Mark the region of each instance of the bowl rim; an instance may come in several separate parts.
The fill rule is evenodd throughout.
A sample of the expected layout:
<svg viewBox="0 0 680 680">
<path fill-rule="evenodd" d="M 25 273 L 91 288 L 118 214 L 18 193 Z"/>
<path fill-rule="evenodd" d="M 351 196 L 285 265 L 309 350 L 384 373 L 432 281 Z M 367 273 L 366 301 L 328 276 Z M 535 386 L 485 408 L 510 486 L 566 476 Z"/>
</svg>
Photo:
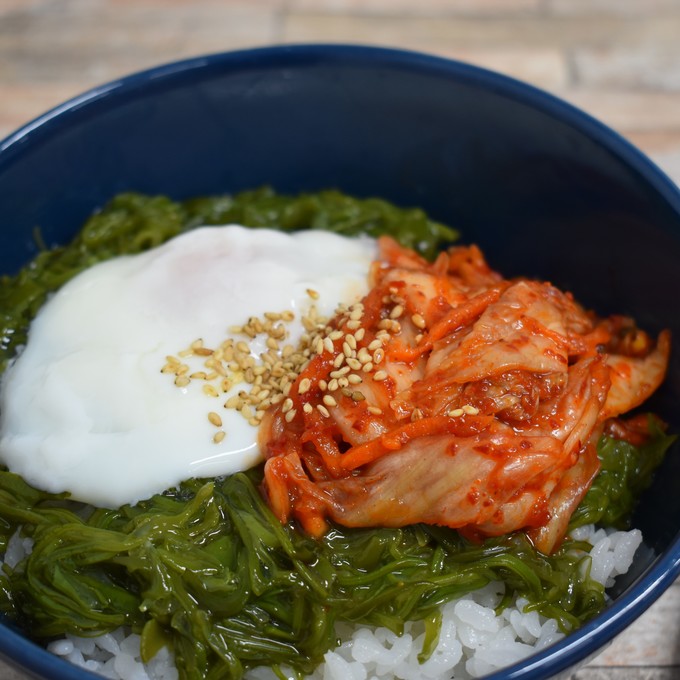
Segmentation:
<svg viewBox="0 0 680 680">
<path fill-rule="evenodd" d="M 50 109 L 22 126 L 0 141 L 0 172 L 26 150 L 77 122 L 81 115 L 96 115 L 100 104 L 118 106 L 128 97 L 153 85 L 180 85 L 197 73 L 208 76 L 260 66 L 326 64 L 377 66 L 439 76 L 444 81 L 464 82 L 524 104 L 577 129 L 618 158 L 630 170 L 634 171 L 658 193 L 680 218 L 680 189 L 656 164 L 619 133 L 579 108 L 548 92 L 512 77 L 458 60 L 405 49 L 357 44 L 331 43 L 299 43 L 232 50 L 177 60 L 139 71 L 94 87 Z M 643 574 L 621 595 L 601 613 L 565 638 L 520 662 L 486 676 L 486 680 L 523 680 L 546 677 L 571 668 L 596 653 L 652 605 L 680 574 L 680 531 L 664 553 L 656 556 Z M 52 654 L 0 621 L 0 656 L 31 673 L 46 677 L 58 677 L 62 680 L 94 680 L 99 677 Z"/>
</svg>

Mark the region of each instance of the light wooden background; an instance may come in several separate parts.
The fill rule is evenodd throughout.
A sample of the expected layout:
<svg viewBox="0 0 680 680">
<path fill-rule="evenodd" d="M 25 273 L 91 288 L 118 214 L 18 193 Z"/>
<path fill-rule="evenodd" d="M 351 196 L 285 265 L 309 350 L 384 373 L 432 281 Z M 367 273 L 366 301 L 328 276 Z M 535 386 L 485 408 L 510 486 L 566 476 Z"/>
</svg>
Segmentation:
<svg viewBox="0 0 680 680">
<path fill-rule="evenodd" d="M 238 48 L 296 42 L 348 42 L 404 47 L 461 59 L 520 78 L 558 95 L 588 111 L 623 134 L 653 158 L 676 182 L 680 183 L 680 0 L 194 0 L 0 0 L 0 137 L 53 106 L 87 88 L 143 68 L 189 56 Z M 680 584 L 675 584 L 644 616 L 589 665 L 576 673 L 573 680 L 680 680 Z M 0 680 L 24 680 L 26 676 L 0 663 Z"/>
</svg>

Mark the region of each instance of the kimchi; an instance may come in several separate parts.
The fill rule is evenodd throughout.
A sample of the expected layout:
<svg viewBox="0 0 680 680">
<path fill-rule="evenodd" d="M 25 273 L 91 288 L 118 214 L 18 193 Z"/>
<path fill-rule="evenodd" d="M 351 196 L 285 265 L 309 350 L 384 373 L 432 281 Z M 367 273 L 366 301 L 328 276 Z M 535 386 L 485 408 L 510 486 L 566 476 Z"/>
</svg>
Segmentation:
<svg viewBox="0 0 680 680">
<path fill-rule="evenodd" d="M 370 291 L 361 302 L 339 310 L 314 340 L 312 357 L 284 399 L 265 415 L 259 439 L 266 458 L 263 493 L 280 522 L 297 521 L 310 535 L 321 536 L 333 522 L 348 527 L 403 526 L 421 522 L 454 528 L 471 538 L 526 531 L 538 549 L 547 554 L 560 544 L 571 516 L 600 469 L 596 446 L 603 432 L 627 431 L 617 418 L 645 401 L 663 380 L 669 359 L 670 333 L 663 330 L 655 340 L 624 316 L 599 318 L 550 283 L 525 279 L 507 280 L 490 268 L 476 245 L 453 247 L 431 263 L 387 237 L 379 238 L 379 257 L 370 270 Z"/>
</svg>

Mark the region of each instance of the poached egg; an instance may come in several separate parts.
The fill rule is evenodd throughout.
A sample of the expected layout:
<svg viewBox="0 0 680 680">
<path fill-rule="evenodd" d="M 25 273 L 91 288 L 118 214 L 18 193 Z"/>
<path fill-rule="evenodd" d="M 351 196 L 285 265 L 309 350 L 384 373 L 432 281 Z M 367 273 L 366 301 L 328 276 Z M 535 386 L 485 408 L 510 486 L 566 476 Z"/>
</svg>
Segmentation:
<svg viewBox="0 0 680 680">
<path fill-rule="evenodd" d="M 116 258 L 93 266 L 67 283 L 46 303 L 32 323 L 26 347 L 8 369 L 0 386 L 0 461 L 35 487 L 54 493 L 69 492 L 74 499 L 107 508 L 136 503 L 192 477 L 214 477 L 246 469 L 263 460 L 257 444 L 257 429 L 240 413 L 223 405 L 245 387 L 238 382 L 218 394 L 208 394 L 196 380 L 179 386 L 161 369 L 181 351 L 199 339 L 205 347 L 217 347 L 231 334 L 229 329 L 271 312 L 291 311 L 285 343 L 296 345 L 304 331 L 301 319 L 314 306 L 320 315 L 331 316 L 339 303 L 352 304 L 368 292 L 367 274 L 377 252 L 376 242 L 368 237 L 350 238 L 319 231 L 286 232 L 231 226 L 197 228 L 143 254 Z M 258 357 L 267 350 L 265 335 L 246 339 L 251 356 Z M 223 435 L 218 436 L 208 414 L 218 414 Z"/>
</svg>

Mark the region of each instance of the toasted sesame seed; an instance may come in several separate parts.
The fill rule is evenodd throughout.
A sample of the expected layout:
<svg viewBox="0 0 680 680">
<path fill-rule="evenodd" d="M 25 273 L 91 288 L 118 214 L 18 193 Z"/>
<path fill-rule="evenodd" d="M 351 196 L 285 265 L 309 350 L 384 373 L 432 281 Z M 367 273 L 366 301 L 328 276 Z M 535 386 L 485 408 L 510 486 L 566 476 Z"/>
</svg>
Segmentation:
<svg viewBox="0 0 680 680">
<path fill-rule="evenodd" d="M 205 384 L 202 389 L 204 393 L 208 396 L 213 397 L 218 397 L 219 393 L 217 389 L 211 384 Z"/>
<path fill-rule="evenodd" d="M 249 354 L 250 353 L 250 349 L 247 343 L 243 341 L 239 341 L 236 345 L 236 349 L 240 352 L 245 354 Z"/>
<path fill-rule="evenodd" d="M 213 354 L 213 350 L 208 348 L 201 347 L 197 347 L 199 348 L 194 349 L 194 354 L 198 356 L 210 356 Z"/>
<path fill-rule="evenodd" d="M 213 441 L 216 445 L 217 444 L 221 443 L 224 439 L 226 435 L 226 434 L 223 430 L 219 430 L 213 437 Z"/>
<path fill-rule="evenodd" d="M 351 397 L 354 401 L 361 401 L 365 400 L 365 395 L 360 391 L 356 391 L 352 392 Z"/>
<path fill-rule="evenodd" d="M 242 399 L 238 395 L 234 395 L 227 400 L 224 404 L 225 408 L 238 409 L 242 406 Z"/>
<path fill-rule="evenodd" d="M 307 295 L 311 298 L 315 300 L 319 298 L 320 297 L 318 292 L 317 291 L 310 288 L 309 287 L 306 291 Z"/>
<path fill-rule="evenodd" d="M 333 378 L 340 378 L 346 375 L 351 370 L 349 366 L 345 366 L 343 367 L 338 369 L 334 371 L 330 372 L 330 377 Z"/>
<path fill-rule="evenodd" d="M 211 424 L 215 425 L 217 427 L 222 427 L 222 420 L 220 416 L 216 413 L 212 411 L 208 413 L 208 420 L 209 420 Z"/>
<path fill-rule="evenodd" d="M 372 360 L 372 357 L 369 351 L 363 346 L 357 353 L 357 357 L 361 363 L 366 363 Z"/>
</svg>

